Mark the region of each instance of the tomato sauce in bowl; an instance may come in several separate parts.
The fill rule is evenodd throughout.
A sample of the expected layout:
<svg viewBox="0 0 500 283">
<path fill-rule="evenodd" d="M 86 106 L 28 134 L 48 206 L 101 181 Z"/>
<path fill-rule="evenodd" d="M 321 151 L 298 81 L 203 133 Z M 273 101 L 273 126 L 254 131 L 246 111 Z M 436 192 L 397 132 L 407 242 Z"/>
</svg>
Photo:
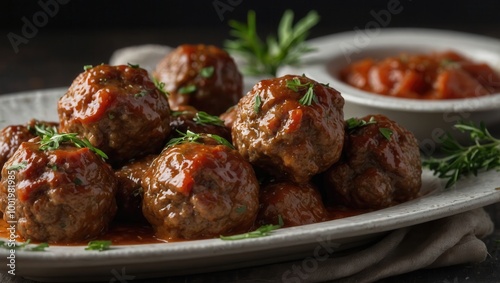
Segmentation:
<svg viewBox="0 0 500 283">
<path fill-rule="evenodd" d="M 454 51 L 445 51 L 426 54 L 412 54 L 402 53 L 397 56 L 388 57 L 378 60 L 371 58 L 361 59 L 350 64 L 340 70 L 339 76 L 342 81 L 361 90 L 394 97 L 421 99 L 447 99 L 468 98 L 488 95 L 500 92 L 500 76 L 488 64 L 475 62 Z"/>
</svg>

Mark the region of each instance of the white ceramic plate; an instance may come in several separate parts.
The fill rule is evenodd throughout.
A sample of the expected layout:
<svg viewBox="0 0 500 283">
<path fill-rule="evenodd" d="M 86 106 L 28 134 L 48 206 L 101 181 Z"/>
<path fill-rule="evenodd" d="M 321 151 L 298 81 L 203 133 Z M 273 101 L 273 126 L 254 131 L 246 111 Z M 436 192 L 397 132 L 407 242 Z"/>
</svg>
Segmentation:
<svg viewBox="0 0 500 283">
<path fill-rule="evenodd" d="M 360 90 L 341 81 L 338 77 L 338 71 L 353 62 L 365 58 L 382 59 L 389 56 L 397 56 L 401 53 L 412 53 L 423 54 L 442 51 L 453 50 L 474 61 L 487 63 L 496 70 L 500 72 L 500 40 L 472 34 L 441 30 L 400 28 L 373 31 L 357 31 L 334 34 L 314 39 L 308 42 L 315 51 L 302 57 L 302 64 L 298 66 L 287 66 L 280 69 L 278 75 L 291 74 L 303 74 L 322 83 L 328 83 L 340 92 L 345 100 L 344 114 L 346 118 L 355 117 L 360 117 L 371 114 L 383 114 L 396 121 L 413 132 L 419 141 L 427 146 L 438 141 L 437 136 L 445 131 L 453 133 L 453 125 L 460 119 L 472 120 L 477 123 L 485 122 L 488 127 L 500 126 L 500 95 L 493 95 L 474 98 L 447 100 L 425 100 L 398 98 L 375 94 Z"/>
<path fill-rule="evenodd" d="M 216 239 L 170 243 L 116 246 L 110 250 L 102 252 L 84 250 L 84 246 L 63 247 L 52 246 L 45 252 L 16 251 L 16 275 L 42 281 L 74 281 L 109 280 L 121 275 L 132 276 L 136 278 L 167 276 L 242 267 L 302 258 L 319 248 L 335 252 L 373 240 L 387 231 L 444 217 L 487 205 L 500 201 L 500 181 L 500 174 L 494 171 L 482 173 L 479 177 L 463 179 L 454 189 L 443 190 L 441 181 L 437 180 L 429 171 L 424 171 L 422 190 L 429 193 L 418 199 L 386 209 L 347 218 L 297 227 L 281 229 L 267 237 L 235 241 L 225 241 Z M 39 91 L 0 96 L 0 116 L 1 126 L 24 123 L 32 118 L 47 120 L 57 120 L 55 107 L 57 99 L 64 93 L 65 89 L 52 89 Z M 10 269 L 5 263 L 8 252 L 2 249 L 0 253 L 0 270 L 4 272 Z"/>
</svg>

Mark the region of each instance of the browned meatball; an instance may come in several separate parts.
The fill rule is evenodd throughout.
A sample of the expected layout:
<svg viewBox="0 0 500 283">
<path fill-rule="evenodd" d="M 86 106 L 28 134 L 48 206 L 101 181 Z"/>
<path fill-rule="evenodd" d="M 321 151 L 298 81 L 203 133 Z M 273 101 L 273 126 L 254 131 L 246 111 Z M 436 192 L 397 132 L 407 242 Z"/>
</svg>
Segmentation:
<svg viewBox="0 0 500 283">
<path fill-rule="evenodd" d="M 24 142 L 7 162 L 2 170 L 2 179 L 0 189 L 0 210 L 4 213 L 3 218 L 8 221 L 17 219 L 17 232 L 25 239 L 54 243 L 73 242 L 94 238 L 102 234 L 107 228 L 116 211 L 115 195 L 117 183 L 112 171 L 108 164 L 87 148 L 80 148 L 64 145 L 55 150 L 43 151 L 39 149 L 38 138 L 28 142 Z"/>
<path fill-rule="evenodd" d="M 339 159 L 344 139 L 344 130 L 343 109 L 344 101 L 339 92 L 332 88 L 303 76 L 287 75 L 279 78 L 264 80 L 255 85 L 251 91 L 239 101 L 237 108 L 237 116 L 232 128 L 233 142 L 242 156 L 248 160 L 254 165 L 261 168 L 278 177 L 284 177 L 299 183 L 308 182 L 312 176 L 325 170 Z M 310 103 L 303 101 L 309 97 Z"/>
<path fill-rule="evenodd" d="M 257 223 L 261 225 L 270 224 L 276 224 L 280 215 L 285 227 L 298 226 L 307 224 L 316 223 L 328 220 L 328 213 L 322 201 L 320 194 L 314 186 L 308 183 L 304 183 L 299 185 L 291 182 L 279 182 L 269 184 L 263 187 L 260 193 L 260 206 L 257 219 Z"/>
<path fill-rule="evenodd" d="M 181 105 L 190 105 L 201 111 L 214 115 L 219 115 L 232 105 L 236 104 L 242 95 L 243 82 L 242 77 L 232 57 L 225 51 L 215 46 L 209 45 L 190 45 L 186 44 L 178 47 L 170 53 L 158 64 L 154 73 L 154 77 L 165 84 L 164 88 L 169 94 L 169 99 L 170 105 L 174 108 Z"/>
<path fill-rule="evenodd" d="M 188 130 L 195 133 L 204 133 L 217 135 L 222 137 L 231 142 L 231 133 L 230 129 L 224 126 L 224 121 L 217 116 L 211 115 L 203 111 L 198 111 L 192 107 L 181 106 L 176 111 L 172 112 L 172 116 L 170 124 L 172 130 L 170 138 L 179 137 L 179 133 L 186 133 Z"/>
<path fill-rule="evenodd" d="M 0 170 L 4 164 L 14 153 L 20 145 L 21 143 L 29 140 L 36 137 L 34 129 L 35 125 L 42 125 L 50 127 L 56 127 L 59 125 L 56 123 L 46 122 L 33 119 L 24 125 L 13 125 L 5 127 L 0 133 Z"/>
<path fill-rule="evenodd" d="M 203 143 L 183 143 L 166 148 L 153 163 L 142 179 L 144 191 L 143 210 L 144 215 L 154 228 L 157 237 L 169 240 L 184 239 L 197 239 L 214 237 L 248 231 L 253 225 L 257 214 L 259 185 L 251 165 L 246 161 L 234 150 L 226 146 L 214 143 L 205 138 Z"/>
<path fill-rule="evenodd" d="M 224 124 L 227 128 L 232 129 L 233 124 L 236 119 L 237 109 L 236 105 L 234 105 L 229 108 L 223 113 L 219 116 L 224 122 Z"/>
<path fill-rule="evenodd" d="M 365 125 L 348 131 L 341 161 L 331 167 L 324 174 L 326 184 L 325 189 L 331 201 L 355 208 L 362 208 L 379 209 L 410 200 L 418 196 L 421 185 L 421 164 L 420 153 L 417 141 L 413 134 L 385 116 L 379 115 L 370 115 L 362 118 L 365 122 L 373 121 Z"/>
<path fill-rule="evenodd" d="M 122 167 L 114 172 L 118 183 L 118 187 L 116 197 L 117 205 L 118 209 L 116 217 L 119 220 L 128 222 L 145 220 L 142 213 L 142 208 L 143 190 L 141 184 L 141 180 L 146 171 L 157 155 L 149 155 L 138 160 L 134 160 L 127 163 Z"/>
<path fill-rule="evenodd" d="M 170 112 L 167 97 L 157 89 L 145 70 L 134 66 L 119 66 L 99 65 L 80 74 L 74 81 L 64 96 L 60 98 L 58 105 L 61 132 L 75 132 L 86 138 L 94 145 L 106 153 L 111 163 L 116 165 L 134 158 L 139 158 L 151 153 L 158 153 L 164 145 L 170 132 L 169 122 Z"/>
</svg>

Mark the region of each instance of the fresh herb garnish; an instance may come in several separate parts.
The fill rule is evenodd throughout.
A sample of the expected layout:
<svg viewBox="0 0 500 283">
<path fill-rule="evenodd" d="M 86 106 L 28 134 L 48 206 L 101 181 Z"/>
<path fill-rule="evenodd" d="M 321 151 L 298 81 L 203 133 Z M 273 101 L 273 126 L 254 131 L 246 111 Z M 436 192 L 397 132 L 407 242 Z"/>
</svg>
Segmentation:
<svg viewBox="0 0 500 283">
<path fill-rule="evenodd" d="M 181 94 L 189 94 L 195 92 L 197 89 L 196 85 L 191 85 L 193 84 L 189 85 L 179 88 L 178 92 Z"/>
<path fill-rule="evenodd" d="M 20 163 L 14 164 L 6 168 L 8 170 L 13 170 L 15 171 L 26 168 L 27 164 L 27 161 L 23 161 Z"/>
<path fill-rule="evenodd" d="M 135 69 L 140 67 L 140 65 L 139 64 L 135 64 L 127 63 L 128 66 Z"/>
<path fill-rule="evenodd" d="M 157 79 L 153 77 L 153 79 L 152 79 L 155 86 L 159 91 L 168 96 L 170 94 L 163 88 L 165 87 L 165 83 L 160 81 Z"/>
<path fill-rule="evenodd" d="M 468 133 L 472 142 L 471 145 L 462 145 L 449 133 L 444 134 L 441 138 L 441 148 L 447 155 L 441 158 L 430 158 L 423 161 L 423 166 L 427 167 L 435 173 L 438 177 L 447 179 L 446 188 L 453 186 L 462 176 L 466 176 L 472 173 L 475 177 L 480 170 L 500 169 L 500 140 L 493 137 L 486 128 L 485 124 L 481 122 L 478 128 L 473 122 L 459 122 L 454 127 L 463 133 Z"/>
<path fill-rule="evenodd" d="M 302 83 L 298 77 L 296 77 L 291 80 L 286 80 L 286 86 L 296 92 L 298 92 L 303 89 L 307 88 L 307 90 L 305 94 L 299 101 L 299 103 L 306 106 L 310 106 L 311 105 L 313 101 L 317 103 L 318 101 L 316 96 L 314 92 L 314 83 L 310 82 L 304 83 Z"/>
<path fill-rule="evenodd" d="M 349 131 L 371 124 L 373 124 L 378 123 L 372 115 L 369 120 L 370 121 L 366 121 L 362 119 L 356 118 L 355 117 L 347 119 L 345 122 L 346 122 L 347 130 Z"/>
<path fill-rule="evenodd" d="M 391 129 L 387 128 L 379 128 L 379 132 L 383 135 L 382 136 L 388 140 L 390 140 L 393 134 L 393 131 Z"/>
<path fill-rule="evenodd" d="M 189 130 L 187 130 L 185 134 L 177 130 L 177 133 L 181 135 L 181 136 L 177 138 L 173 138 L 168 142 L 166 146 L 167 148 L 173 146 L 185 143 L 196 143 L 205 136 L 213 139 L 219 143 L 219 144 L 224 145 L 230 148 L 234 149 L 234 146 L 228 141 L 222 137 L 219 136 L 214 134 L 201 134 L 195 133 Z"/>
<path fill-rule="evenodd" d="M 231 29 L 230 34 L 236 39 L 226 41 L 224 45 L 227 50 L 242 55 L 246 60 L 247 66 L 242 70 L 249 75 L 267 75 L 276 76 L 278 68 L 284 65 L 299 63 L 301 57 L 306 53 L 313 51 L 314 49 L 308 47 L 305 43 L 307 37 L 310 29 L 318 23 L 320 18 L 316 11 L 311 11 L 302 19 L 292 26 L 294 15 L 293 11 L 289 10 L 285 11 L 279 23 L 277 37 L 273 36 L 268 36 L 265 44 L 261 39 L 257 33 L 256 26 L 256 17 L 255 12 L 251 10 L 247 15 L 247 24 L 232 20 L 228 22 Z"/>
<path fill-rule="evenodd" d="M 95 147 L 86 139 L 81 139 L 77 137 L 78 133 L 58 133 L 56 127 L 47 127 L 43 125 L 35 125 L 36 134 L 41 138 L 40 142 L 40 150 L 54 150 L 60 147 L 61 143 L 69 142 L 79 148 L 85 147 L 92 151 L 99 156 L 105 159 L 109 158 L 104 152 L 99 149 Z"/>
<path fill-rule="evenodd" d="M 140 92 L 135 94 L 134 96 L 135 98 L 144 97 L 148 92 L 145 90 L 141 90 Z"/>
<path fill-rule="evenodd" d="M 87 248 L 86 246 L 85 250 L 93 250 L 100 251 L 109 250 L 112 243 L 111 241 L 107 240 L 95 240 L 89 242 Z"/>
<path fill-rule="evenodd" d="M 203 111 L 198 111 L 193 119 L 197 124 L 204 125 L 211 125 L 222 126 L 224 125 L 224 121 L 217 116 L 214 116 L 207 113 Z"/>
<path fill-rule="evenodd" d="M 200 75 L 204 78 L 209 78 L 213 75 L 214 71 L 215 70 L 213 66 L 207 66 L 209 67 L 205 67 L 200 70 Z"/>
<path fill-rule="evenodd" d="M 262 102 L 260 95 L 256 95 L 255 97 L 254 104 L 254 112 L 258 114 L 260 111 L 260 109 Z"/>
<path fill-rule="evenodd" d="M 21 250 L 28 251 L 32 251 L 36 252 L 41 251 L 46 251 L 44 250 L 50 246 L 46 243 L 41 243 L 37 245 L 30 245 L 30 240 L 29 238 L 26 242 L 22 243 L 16 243 L 12 242 L 0 241 L 0 248 L 9 249 Z"/>
<path fill-rule="evenodd" d="M 278 223 L 277 225 L 270 224 L 268 225 L 264 225 L 251 232 L 240 234 L 229 236 L 220 236 L 220 239 L 225 240 L 239 240 L 251 238 L 255 238 L 262 237 L 270 235 L 271 232 L 282 227 L 283 227 L 284 224 L 281 216 L 279 216 Z"/>
<path fill-rule="evenodd" d="M 91 65 L 86 65 L 83 67 L 84 71 L 86 71 L 94 67 Z"/>
</svg>

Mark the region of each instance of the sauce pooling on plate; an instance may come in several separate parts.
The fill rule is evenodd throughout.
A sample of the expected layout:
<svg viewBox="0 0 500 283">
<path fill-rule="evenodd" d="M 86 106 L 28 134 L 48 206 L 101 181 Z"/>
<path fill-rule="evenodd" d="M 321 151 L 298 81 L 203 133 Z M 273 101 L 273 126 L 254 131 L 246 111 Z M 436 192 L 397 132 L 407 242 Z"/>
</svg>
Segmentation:
<svg viewBox="0 0 500 283">
<path fill-rule="evenodd" d="M 340 71 L 341 80 L 357 88 L 374 93 L 395 97 L 421 99 L 453 99 L 483 96 L 500 92 L 500 76 L 486 63 L 474 62 L 453 51 L 448 51 L 439 53 L 421 54 L 400 54 L 399 56 L 389 57 L 379 60 L 368 58 L 357 61 L 349 65 Z"/>
</svg>

